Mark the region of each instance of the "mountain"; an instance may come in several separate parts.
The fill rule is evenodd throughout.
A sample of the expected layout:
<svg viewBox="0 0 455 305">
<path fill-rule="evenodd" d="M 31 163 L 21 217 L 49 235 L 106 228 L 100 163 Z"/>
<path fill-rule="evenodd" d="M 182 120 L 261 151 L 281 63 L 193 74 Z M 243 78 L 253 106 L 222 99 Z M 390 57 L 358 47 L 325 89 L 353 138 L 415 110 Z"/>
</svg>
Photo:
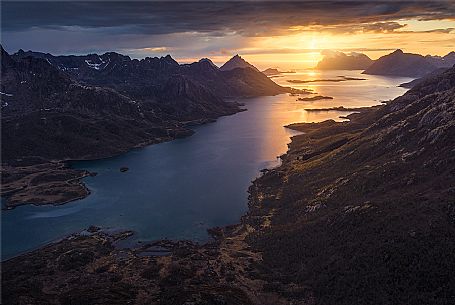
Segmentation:
<svg viewBox="0 0 455 305">
<path fill-rule="evenodd" d="M 427 80 L 428 79 L 432 78 L 439 75 L 448 70 L 448 68 L 442 67 L 441 67 L 429 73 L 422 77 L 412 80 L 412 81 L 400 84 L 399 87 L 408 88 L 412 88 L 418 84 Z"/>
<path fill-rule="evenodd" d="M 442 57 L 440 56 L 436 56 L 426 55 L 425 58 L 428 62 L 435 66 L 439 68 L 448 68 L 452 67 L 455 63 L 455 52 L 453 51 Z"/>
<path fill-rule="evenodd" d="M 219 68 L 222 71 L 229 71 L 238 68 L 250 68 L 254 70 L 255 71 L 259 72 L 259 70 L 255 67 L 246 61 L 241 57 L 238 54 L 234 56 Z"/>
<path fill-rule="evenodd" d="M 455 51 L 452 51 L 450 52 L 444 56 L 443 55 L 443 60 L 445 61 L 448 66 L 452 66 L 455 65 Z"/>
<path fill-rule="evenodd" d="M 109 88 L 83 85 L 74 81 L 64 72 L 53 66 L 46 59 L 31 57 L 14 60 L 2 49 L 1 59 L 2 67 L 1 91 L 2 113 L 2 142 L 8 145 L 2 145 L 2 161 L 7 162 L 14 159 L 30 156 L 52 159 L 66 159 L 99 158 L 119 153 L 145 142 L 153 142 L 160 138 L 168 138 L 181 131 L 187 134 L 191 132 L 179 126 L 176 115 L 169 109 L 170 114 L 166 113 L 166 106 L 147 104 L 136 101 Z M 188 86 L 187 90 L 193 90 L 201 94 L 198 103 L 205 103 L 204 109 L 197 113 L 185 112 L 185 117 L 189 115 L 196 119 L 203 117 L 216 117 L 222 114 L 228 114 L 236 111 L 235 104 L 227 104 L 207 92 Z M 172 97 L 187 104 L 192 104 L 193 101 L 188 101 L 186 92 L 180 92 Z M 212 103 L 209 107 L 207 103 Z"/>
<path fill-rule="evenodd" d="M 265 78 L 255 67 L 252 73 L 242 73 L 243 68 L 253 67 L 238 56 L 231 59 L 234 63 L 238 61 L 246 63 L 231 69 L 225 69 L 219 68 L 206 58 L 191 64 L 180 65 L 169 55 L 159 58 L 155 57 L 138 60 L 113 52 L 106 53 L 101 55 L 93 54 L 82 56 L 55 56 L 45 53 L 20 51 L 12 55 L 13 58 L 22 58 L 30 56 L 46 59 L 55 67 L 71 76 L 75 80 L 90 85 L 109 87 L 134 99 L 139 99 L 151 101 L 155 101 L 158 96 L 162 96 L 159 92 L 169 79 L 176 75 L 183 75 L 196 84 L 204 87 L 215 95 L 224 98 L 265 95 L 273 95 L 291 91 L 291 89 L 279 86 L 271 80 Z M 258 88 L 256 82 L 260 83 Z"/>
<path fill-rule="evenodd" d="M 120 241 L 133 233 L 127 232 L 109 234 L 93 226 L 82 234 L 75 234 L 36 250 L 2 262 L 3 300 L 5 304 L 70 304 L 230 304 L 234 305 L 285 304 L 359 305 L 408 304 L 453 304 L 455 257 L 455 206 L 454 198 L 455 148 L 455 67 L 445 72 L 419 83 L 402 96 L 386 104 L 350 115 L 347 122 L 326 121 L 321 123 L 295 124 L 288 126 L 303 133 L 293 137 L 280 166 L 264 172 L 249 189 L 249 209 L 239 224 L 210 230 L 213 239 L 203 244 L 167 240 L 145 243 L 133 248 L 118 247 Z M 160 255 L 151 255 L 158 250 Z"/>
<path fill-rule="evenodd" d="M 410 77 L 421 77 L 439 68 L 430 62 L 423 56 L 418 54 L 406 53 L 399 49 L 385 56 L 383 56 L 378 59 L 369 67 L 363 72 L 364 74 L 381 75 L 401 76 Z"/>
<path fill-rule="evenodd" d="M 111 156 L 148 143 L 154 143 L 193 133 L 184 125 L 191 121 L 203 122 L 240 111 L 236 103 L 226 102 L 204 86 L 184 75 L 173 75 L 160 79 L 159 72 L 176 71 L 180 66 L 169 57 L 147 60 L 147 65 L 141 67 L 138 61 L 132 61 L 128 58 L 114 53 L 107 53 L 99 57 L 102 61 L 116 63 L 95 70 L 91 65 L 98 56 L 90 55 L 81 58 L 76 56 L 61 57 L 43 56 L 10 56 L 2 49 L 1 58 L 2 68 L 1 73 L 2 141 L 8 145 L 2 145 L 2 163 L 9 163 L 18 158 L 33 157 L 58 160 L 96 158 Z M 134 66 L 143 71 L 149 68 L 149 79 L 156 74 L 158 79 L 147 84 L 134 75 Z M 120 62 L 132 64 L 120 66 Z"/>
<path fill-rule="evenodd" d="M 75 56 L 56 56 L 46 53 L 20 51 L 11 56 L 2 49 L 1 58 L 2 65 L 0 87 L 2 143 L 8 143 L 1 146 L 3 187 L 1 193 L 6 199 L 6 206 L 10 208 L 23 204 L 59 204 L 82 198 L 90 194 L 81 180 L 88 172 L 68 168 L 65 160 L 95 159 L 116 155 L 134 148 L 187 136 L 193 133 L 189 126 L 212 121 L 221 116 L 233 114 L 242 110 L 236 102 L 225 101 L 225 98 L 231 98 L 267 95 L 299 91 L 288 87 L 281 87 L 261 73 L 250 68 L 237 68 L 223 72 L 207 58 L 188 65 L 179 65 L 170 55 L 138 60 L 113 52 Z"/>
<path fill-rule="evenodd" d="M 365 113 L 352 115 L 347 123 L 326 122 L 314 124 L 296 124 L 289 127 L 305 133 L 294 137 L 281 167 L 266 173 L 250 187 L 250 210 L 252 229 L 251 246 L 261 254 L 264 263 L 259 268 L 264 271 L 261 277 L 283 296 L 291 294 L 293 302 L 334 305 L 407 303 L 405 304 L 448 304 L 452 302 L 455 283 L 449 270 L 455 269 L 455 224 L 454 182 L 455 164 L 455 67 L 423 82 L 388 104 Z"/>
<path fill-rule="evenodd" d="M 342 52 L 326 51 L 321 53 L 324 55 L 323 59 L 317 64 L 316 69 L 323 70 L 364 70 L 371 66 L 374 61 L 370 59 L 367 55 L 360 53 L 354 53 L 346 54 Z"/>
</svg>

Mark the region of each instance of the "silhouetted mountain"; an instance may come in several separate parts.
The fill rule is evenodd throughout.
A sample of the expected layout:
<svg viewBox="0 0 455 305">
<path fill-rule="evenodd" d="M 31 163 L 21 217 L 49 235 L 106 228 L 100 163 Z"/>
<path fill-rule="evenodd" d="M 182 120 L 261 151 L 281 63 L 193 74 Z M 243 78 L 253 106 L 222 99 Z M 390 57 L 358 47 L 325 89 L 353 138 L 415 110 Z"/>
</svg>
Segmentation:
<svg viewBox="0 0 455 305">
<path fill-rule="evenodd" d="M 440 56 L 433 56 L 429 55 L 425 56 L 425 59 L 430 63 L 435 66 L 439 68 L 448 68 L 452 67 L 455 63 L 455 52 L 453 51 L 442 57 Z"/>
<path fill-rule="evenodd" d="M 2 156 L 4 161 L 25 156 L 38 156 L 46 158 L 62 159 L 97 158 L 119 153 L 141 144 L 157 142 L 192 132 L 181 125 L 187 121 L 206 121 L 239 111 L 238 104 L 225 102 L 205 87 L 179 75 L 165 78 L 149 85 L 144 89 L 134 83 L 134 79 L 140 80 L 134 73 L 134 68 L 149 70 L 152 75 L 162 72 L 176 69 L 180 67 L 170 56 L 159 59 L 147 59 L 143 65 L 124 56 L 114 53 L 106 53 L 98 60 L 108 62 L 109 65 L 95 67 L 97 56 L 91 55 L 84 57 L 70 56 L 66 57 L 32 56 L 15 56 L 16 60 L 12 58 L 2 49 L 1 93 L 2 115 L 2 141 L 9 145 L 2 145 Z M 73 77 L 87 80 L 82 83 L 75 81 Z M 118 89 L 128 94 L 122 94 L 112 88 Z M 105 83 L 112 86 L 99 87 Z M 131 65 L 119 65 L 123 62 Z M 136 96 L 145 98 L 136 100 Z"/>
<path fill-rule="evenodd" d="M 455 51 L 452 51 L 450 52 L 444 56 L 443 55 L 443 59 L 446 63 L 446 64 L 451 66 L 455 65 Z"/>
<path fill-rule="evenodd" d="M 378 59 L 369 67 L 363 72 L 364 74 L 381 75 L 403 76 L 410 77 L 421 77 L 437 69 L 437 66 L 429 62 L 424 56 L 417 54 L 405 53 L 401 50 L 397 50 L 392 53 L 381 57 Z"/>
<path fill-rule="evenodd" d="M 3 145 L 4 159 L 29 155 L 34 155 L 49 158 L 81 158 L 111 155 L 143 143 L 160 141 L 191 132 L 182 125 L 190 121 L 202 122 L 239 111 L 238 104 L 222 101 L 226 97 L 272 95 L 293 91 L 288 87 L 281 87 L 256 70 L 248 67 L 222 71 L 207 58 L 191 64 L 180 65 L 169 55 L 159 58 L 134 59 L 114 52 L 76 56 L 55 56 L 51 54 L 21 50 L 10 56 L 2 49 L 2 73 L 1 90 L 3 127 L 2 131 L 10 145 Z M 74 131 L 87 129 L 87 133 Z"/>
<path fill-rule="evenodd" d="M 322 60 L 317 64 L 316 69 L 325 70 L 363 70 L 367 68 L 372 65 L 373 61 L 369 57 L 364 54 L 360 53 L 354 53 L 346 54 L 342 52 L 326 51 L 322 53 L 324 56 Z"/>
<path fill-rule="evenodd" d="M 258 72 L 260 71 L 255 67 L 246 61 L 240 56 L 238 54 L 234 56 L 224 64 L 220 68 L 221 71 L 229 71 L 238 68 L 250 68 Z"/>
<path fill-rule="evenodd" d="M 243 73 L 235 68 L 224 70 L 219 68 L 208 59 L 202 59 L 196 63 L 180 65 L 169 55 L 159 58 L 147 58 L 140 60 L 134 59 L 112 52 L 101 55 L 92 54 L 84 56 L 54 56 L 48 53 L 28 52 L 19 52 L 13 55 L 13 58 L 21 58 L 31 56 L 47 59 L 54 66 L 67 73 L 76 80 L 90 85 L 105 86 L 109 87 L 132 98 L 154 101 L 160 93 L 161 87 L 165 85 L 168 79 L 176 75 L 184 75 L 194 83 L 206 88 L 219 97 L 236 97 L 266 95 L 274 95 L 285 92 L 289 92 L 290 88 L 281 87 L 269 79 L 264 79 L 264 75 L 251 65 L 245 62 L 238 56 L 233 58 L 233 62 L 243 62 L 242 67 L 253 67 L 254 73 Z M 251 79 L 243 79 L 247 76 Z"/>
</svg>

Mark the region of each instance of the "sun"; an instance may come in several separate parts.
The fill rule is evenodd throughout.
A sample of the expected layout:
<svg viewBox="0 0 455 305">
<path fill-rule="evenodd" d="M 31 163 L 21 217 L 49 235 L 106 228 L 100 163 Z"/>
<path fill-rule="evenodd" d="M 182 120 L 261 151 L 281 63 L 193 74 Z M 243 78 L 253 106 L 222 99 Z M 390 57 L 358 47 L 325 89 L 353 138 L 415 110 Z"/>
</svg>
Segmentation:
<svg viewBox="0 0 455 305">
<path fill-rule="evenodd" d="M 316 37 L 315 39 L 314 37 L 310 39 L 309 44 L 309 49 L 312 49 L 313 50 L 317 48 L 317 42 Z"/>
</svg>

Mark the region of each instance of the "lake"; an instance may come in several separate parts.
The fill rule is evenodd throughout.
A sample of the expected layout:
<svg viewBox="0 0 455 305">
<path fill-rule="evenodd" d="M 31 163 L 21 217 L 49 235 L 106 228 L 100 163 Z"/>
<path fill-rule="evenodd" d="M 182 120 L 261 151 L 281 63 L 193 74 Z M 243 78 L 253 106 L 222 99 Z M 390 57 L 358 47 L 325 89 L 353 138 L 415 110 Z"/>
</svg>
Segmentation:
<svg viewBox="0 0 455 305">
<path fill-rule="evenodd" d="M 133 240 L 176 239 L 189 239 L 202 242 L 208 239 L 207 228 L 237 223 L 247 209 L 247 189 L 262 169 L 279 165 L 278 156 L 285 153 L 291 136 L 297 133 L 282 126 L 299 122 L 315 122 L 331 119 L 342 120 L 338 117 L 348 113 L 335 111 L 306 112 L 304 108 L 315 108 L 341 106 L 350 107 L 371 106 L 403 94 L 406 90 L 396 86 L 412 79 L 362 75 L 357 71 L 328 71 L 322 72 L 300 71 L 273 79 L 279 84 L 299 88 L 312 89 L 320 95 L 331 96 L 335 99 L 310 102 L 296 101 L 297 97 L 292 97 L 286 94 L 270 97 L 262 97 L 240 100 L 248 110 L 231 116 L 221 118 L 216 122 L 196 127 L 193 136 L 134 150 L 119 156 L 101 160 L 73 162 L 73 167 L 98 172 L 98 176 L 85 178 L 84 181 L 92 193 L 87 198 L 59 206 L 24 206 L 2 212 L 2 260 L 41 246 L 75 232 L 79 232 L 92 225 L 108 228 L 135 230 Z M 334 79 L 341 75 L 351 77 L 362 77 L 368 79 L 337 82 L 318 82 L 302 84 L 290 84 L 286 80 Z M 119 172 L 122 166 L 130 168 L 127 172 Z"/>
</svg>

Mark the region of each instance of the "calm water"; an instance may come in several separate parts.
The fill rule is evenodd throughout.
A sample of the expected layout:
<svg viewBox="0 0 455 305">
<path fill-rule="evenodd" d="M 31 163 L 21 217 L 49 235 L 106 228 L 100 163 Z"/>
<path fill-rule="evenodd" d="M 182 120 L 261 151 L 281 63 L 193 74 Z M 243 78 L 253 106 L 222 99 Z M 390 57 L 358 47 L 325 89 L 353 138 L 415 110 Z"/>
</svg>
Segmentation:
<svg viewBox="0 0 455 305">
<path fill-rule="evenodd" d="M 243 100 L 248 111 L 221 118 L 215 123 L 197 127 L 193 136 L 132 151 L 120 156 L 103 160 L 76 162 L 73 166 L 97 172 L 98 176 L 86 178 L 85 182 L 92 192 L 87 198 L 61 206 L 23 206 L 10 211 L 2 211 L 2 260 L 40 246 L 74 232 L 79 232 L 91 225 L 109 228 L 131 229 L 137 232 L 135 240 L 149 240 L 165 238 L 203 241 L 207 239 L 206 228 L 236 223 L 247 208 L 247 190 L 253 179 L 258 176 L 261 169 L 278 165 L 278 156 L 286 152 L 289 139 L 295 132 L 282 127 L 288 123 L 320 121 L 331 118 L 339 120 L 338 116 L 347 114 L 333 111 L 307 112 L 303 108 L 316 108 L 338 106 L 369 106 L 402 94 L 405 90 L 395 86 L 411 79 L 366 76 L 367 81 L 350 81 L 335 83 L 315 83 L 291 86 L 302 88 L 311 88 L 323 95 L 333 96 L 334 100 L 310 102 L 298 102 L 295 97 L 284 95 Z M 330 71 L 317 75 L 304 71 L 273 79 L 278 83 L 289 86 L 286 79 L 310 79 L 333 78 L 339 75 L 361 77 L 357 71 Z M 118 170 L 123 166 L 129 167 L 129 171 L 122 173 Z"/>
</svg>

